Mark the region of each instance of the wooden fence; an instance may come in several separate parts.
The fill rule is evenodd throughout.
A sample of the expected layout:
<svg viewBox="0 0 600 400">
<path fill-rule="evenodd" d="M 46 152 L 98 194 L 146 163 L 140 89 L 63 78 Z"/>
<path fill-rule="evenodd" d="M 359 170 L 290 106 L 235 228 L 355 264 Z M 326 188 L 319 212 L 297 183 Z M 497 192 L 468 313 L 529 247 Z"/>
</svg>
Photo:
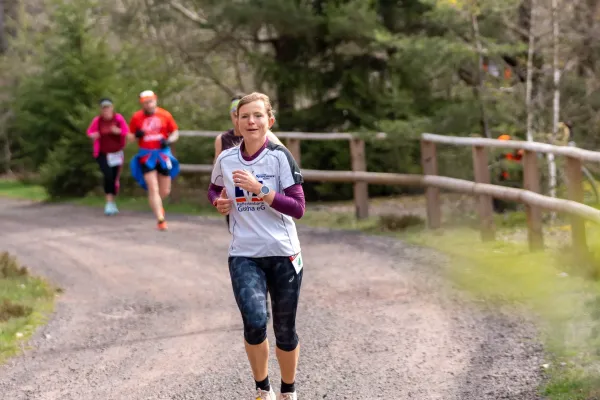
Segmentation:
<svg viewBox="0 0 600 400">
<path fill-rule="evenodd" d="M 486 241 L 495 238 L 492 198 L 522 203 L 526 206 L 529 245 L 532 250 L 543 249 L 542 210 L 566 213 L 571 216 L 572 239 L 575 250 L 581 254 L 587 250 L 585 226 L 585 219 L 600 224 L 600 211 L 583 204 L 582 171 L 582 161 L 600 162 L 600 153 L 571 147 L 555 146 L 538 142 L 504 141 L 492 139 L 445 136 L 425 133 L 421 138 L 421 161 L 424 175 L 366 172 L 365 141 L 349 133 L 316 133 L 278 132 L 277 136 L 282 139 L 299 164 L 301 164 L 300 140 L 342 140 L 349 141 L 353 171 L 329 171 L 302 169 L 303 176 L 306 181 L 347 182 L 354 184 L 354 198 L 357 219 L 368 217 L 368 184 L 397 185 L 426 187 L 426 194 L 428 227 L 432 229 L 441 228 L 441 206 L 439 189 L 477 196 L 482 239 Z M 519 189 L 490 184 L 487 148 L 524 149 L 523 165 L 524 169 L 524 189 Z M 548 197 L 540 194 L 540 178 L 537 162 L 537 153 L 550 153 L 567 158 L 568 200 Z M 436 144 L 472 147 L 475 182 L 439 176 L 436 152 Z M 198 173 L 211 173 L 212 165 L 198 165 L 182 164 L 181 172 Z M 182 137 L 215 137 L 222 132 L 196 131 L 180 131 Z M 376 134 L 374 139 L 385 139 L 385 134 Z"/>
<path fill-rule="evenodd" d="M 600 153 L 574 147 L 556 146 L 544 143 L 520 141 L 504 141 L 492 139 L 444 136 L 425 133 L 421 138 L 423 172 L 427 175 L 437 175 L 436 144 L 472 147 L 475 179 L 475 185 L 494 187 L 494 190 L 478 192 L 478 211 L 481 223 L 482 240 L 492 240 L 494 236 L 494 227 L 492 197 L 515 201 L 525 204 L 528 229 L 528 238 L 530 249 L 535 250 L 543 248 L 542 210 L 569 213 L 571 217 L 571 231 L 573 247 L 580 255 L 587 251 L 585 220 L 600 223 L 600 211 L 583 204 L 584 194 L 582 183 L 582 161 L 600 162 Z M 490 178 L 486 148 L 520 149 L 524 150 L 523 161 L 524 176 L 523 189 L 515 189 L 489 184 Z M 566 177 L 568 201 L 540 195 L 540 177 L 537 161 L 537 153 L 552 154 L 566 157 Z M 440 212 L 439 189 L 433 185 L 426 188 L 428 221 L 430 228 L 440 227 Z M 514 196 L 506 196 L 502 192 L 508 193 L 513 192 Z"/>
<path fill-rule="evenodd" d="M 365 140 L 349 133 L 313 133 L 291 132 L 277 132 L 277 137 L 284 141 L 285 146 L 289 149 L 297 163 L 301 166 L 301 153 L 300 142 L 306 140 L 331 141 L 348 141 L 351 157 L 351 167 L 353 172 L 366 172 Z M 307 170 L 303 170 L 303 176 L 306 181 L 334 181 L 349 182 L 354 184 L 354 200 L 357 218 L 364 219 L 368 217 L 369 210 L 368 182 L 364 181 L 343 179 L 342 180 L 336 179 L 336 171 Z M 180 136 L 185 137 L 196 137 L 215 138 L 223 132 L 211 131 L 180 131 Z M 212 170 L 212 165 L 184 165 L 181 166 L 181 172 L 187 172 L 210 173 Z M 374 139 L 386 139 L 386 133 L 379 133 L 373 136 Z"/>
</svg>

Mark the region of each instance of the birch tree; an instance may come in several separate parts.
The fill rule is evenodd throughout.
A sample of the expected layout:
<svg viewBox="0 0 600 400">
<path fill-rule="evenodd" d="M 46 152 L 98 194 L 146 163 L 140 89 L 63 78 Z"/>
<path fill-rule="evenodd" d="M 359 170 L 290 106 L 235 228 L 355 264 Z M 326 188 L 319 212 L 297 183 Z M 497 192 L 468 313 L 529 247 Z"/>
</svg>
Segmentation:
<svg viewBox="0 0 600 400">
<path fill-rule="evenodd" d="M 553 27 L 552 31 L 553 53 L 553 86 L 554 90 L 553 99 L 552 142 L 558 133 L 560 110 L 560 88 L 559 88 L 561 73 L 559 65 L 559 33 L 558 10 L 558 0 L 552 0 L 552 19 Z M 551 197 L 556 197 L 557 172 L 555 158 L 553 154 L 549 154 L 547 155 L 549 170 L 549 193 Z M 552 215 L 554 220 L 555 215 L 554 212 Z"/>
</svg>

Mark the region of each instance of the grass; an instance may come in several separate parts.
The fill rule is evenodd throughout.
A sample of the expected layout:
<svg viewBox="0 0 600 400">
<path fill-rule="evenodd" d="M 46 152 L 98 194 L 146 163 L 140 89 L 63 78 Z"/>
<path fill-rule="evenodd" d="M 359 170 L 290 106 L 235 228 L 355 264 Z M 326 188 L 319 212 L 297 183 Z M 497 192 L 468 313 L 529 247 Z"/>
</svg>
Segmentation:
<svg viewBox="0 0 600 400">
<path fill-rule="evenodd" d="M 0 179 L 0 196 L 18 199 L 21 199 L 37 201 L 45 201 L 48 197 L 46 193 L 42 187 L 38 185 L 22 183 L 20 181 L 4 179 Z"/>
<path fill-rule="evenodd" d="M 546 381 L 540 392 L 551 400 L 585 400 L 600 399 L 600 334 L 600 282 L 589 278 L 597 275 L 599 246 L 591 246 L 591 257 L 585 260 L 574 260 L 566 248 L 547 249 L 543 252 L 529 252 L 526 243 L 511 243 L 500 241 L 482 243 L 477 231 L 466 229 L 452 229 L 435 234 L 425 231 L 400 235 L 408 242 L 434 248 L 450 256 L 450 263 L 445 272 L 450 279 L 475 299 L 492 305 L 511 304 L 525 307 L 538 323 L 540 337 L 545 349 L 549 366 L 545 371 Z M 600 229 L 588 227 L 589 243 L 599 244 Z"/>
<path fill-rule="evenodd" d="M 474 300 L 490 305 L 515 305 L 521 310 L 525 308 L 538 324 L 541 341 L 544 345 L 548 366 L 544 371 L 545 381 L 538 391 L 549 400 L 600 400 L 600 283 L 596 280 L 600 274 L 600 229 L 590 225 L 587 230 L 591 256 L 584 260 L 577 260 L 571 257 L 568 247 L 547 248 L 544 252 L 530 253 L 526 242 L 516 243 L 499 240 L 482 244 L 479 231 L 471 228 L 455 226 L 435 232 L 428 231 L 411 216 L 398 223 L 387 217 L 357 221 L 352 215 L 315 211 L 308 212 L 301 221 L 312 226 L 359 230 L 373 234 L 393 235 L 410 243 L 438 250 L 449 256 L 450 261 L 444 271 L 447 277 Z M 525 227 L 526 219 L 524 212 L 514 212 L 506 215 L 495 217 L 500 238 Z M 404 227 L 406 221 L 412 222 Z"/>
<path fill-rule="evenodd" d="M 435 249 L 448 255 L 450 260 L 444 271 L 450 280 L 476 300 L 491 305 L 511 304 L 526 308 L 538 323 L 549 366 L 545 371 L 546 381 L 539 391 L 550 400 L 585 400 L 600 399 L 600 283 L 591 277 L 598 277 L 600 269 L 600 229 L 588 226 L 588 243 L 592 243 L 590 259 L 573 261 L 566 248 L 553 248 L 534 253 L 528 252 L 527 243 L 515 243 L 499 240 L 482 244 L 478 231 L 464 227 L 454 227 L 434 233 L 425 229 L 422 219 L 412 216 L 404 217 L 384 216 L 358 221 L 349 213 L 336 213 L 321 209 L 311 209 L 309 204 L 308 211 L 299 223 L 317 227 L 364 231 L 373 234 L 392 235 L 411 243 Z M 45 200 L 41 188 L 15 183 L 8 184 L 0 181 L 0 196 Z M 502 233 L 521 229 L 525 223 L 524 212 L 515 212 L 502 216 L 495 216 L 500 238 Z M 120 209 L 148 210 L 145 198 L 120 197 Z M 169 205 L 169 210 L 189 214 L 211 214 L 209 209 L 184 203 Z M 91 196 L 85 199 L 69 200 L 75 204 L 98 206 L 104 204 L 101 196 Z"/>
<path fill-rule="evenodd" d="M 28 269 L 20 265 L 14 257 L 5 252 L 0 254 L 0 365 L 8 358 L 24 350 L 24 344 L 35 331 L 37 327 L 45 323 L 47 317 L 54 309 L 54 300 L 57 290 L 40 278 L 30 275 Z"/>
</svg>

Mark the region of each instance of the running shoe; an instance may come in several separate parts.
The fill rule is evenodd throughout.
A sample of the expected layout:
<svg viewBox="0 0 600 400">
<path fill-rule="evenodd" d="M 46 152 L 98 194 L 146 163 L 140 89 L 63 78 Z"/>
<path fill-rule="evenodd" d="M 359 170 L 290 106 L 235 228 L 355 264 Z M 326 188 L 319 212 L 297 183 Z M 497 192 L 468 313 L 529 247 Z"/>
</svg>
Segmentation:
<svg viewBox="0 0 600 400">
<path fill-rule="evenodd" d="M 278 400 L 297 400 L 297 396 L 296 392 L 292 392 L 294 393 L 281 393 L 278 398 Z"/>
<path fill-rule="evenodd" d="M 166 231 L 168 229 L 167 224 L 165 220 L 161 221 L 160 220 L 157 224 L 157 229 L 162 231 Z"/>
<path fill-rule="evenodd" d="M 113 202 L 108 202 L 105 204 L 104 213 L 105 215 L 109 216 L 114 215 L 118 213 L 118 210 L 115 203 Z"/>
<path fill-rule="evenodd" d="M 275 392 L 271 388 L 268 392 L 260 389 L 257 389 L 256 394 L 256 399 L 254 400 L 277 400 Z"/>
</svg>

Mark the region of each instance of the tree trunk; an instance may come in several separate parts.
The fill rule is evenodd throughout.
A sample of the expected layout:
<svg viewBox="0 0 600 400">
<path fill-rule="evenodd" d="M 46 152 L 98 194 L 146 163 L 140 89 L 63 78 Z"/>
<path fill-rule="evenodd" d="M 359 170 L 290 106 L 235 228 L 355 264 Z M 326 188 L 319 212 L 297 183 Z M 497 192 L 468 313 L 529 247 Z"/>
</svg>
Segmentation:
<svg viewBox="0 0 600 400">
<path fill-rule="evenodd" d="M 484 135 L 488 138 L 491 138 L 488 125 L 484 102 L 484 90 L 483 67 L 483 51 L 481 43 L 478 23 L 476 14 L 472 11 L 471 17 L 473 36 L 477 51 L 478 67 L 477 66 L 478 76 L 477 96 L 480 104 L 481 120 L 481 124 Z"/>
<path fill-rule="evenodd" d="M 7 35 L 5 27 L 5 2 L 4 0 L 0 0 L 0 55 L 2 55 L 6 53 L 7 49 L 7 41 L 6 37 Z"/>
<path fill-rule="evenodd" d="M 578 23 L 575 31 L 580 34 L 582 38 L 581 43 L 577 48 L 577 52 L 581 60 L 578 67 L 578 74 L 583 77 L 593 77 L 596 69 L 596 61 L 594 45 L 596 39 L 594 34 L 595 20 L 597 14 L 598 0 L 587 0 L 577 3 L 575 10 L 575 19 Z"/>
<path fill-rule="evenodd" d="M 527 125 L 526 132 L 527 141 L 533 141 L 533 108 L 532 103 L 533 75 L 533 58 L 535 51 L 534 47 L 535 45 L 534 28 L 533 30 L 536 2 L 535 0 L 529 0 L 530 6 L 529 37 L 527 67 L 526 90 Z"/>
<path fill-rule="evenodd" d="M 289 115 L 293 112 L 294 107 L 294 103 L 295 97 L 294 88 L 287 85 L 283 83 L 279 83 L 277 87 L 277 95 L 278 113 L 284 116 Z M 287 125 L 284 117 L 279 121 L 279 125 L 282 130 L 290 130 L 290 128 L 286 127 Z"/>
<path fill-rule="evenodd" d="M 283 77 L 283 79 L 279 79 L 277 83 L 277 111 L 280 115 L 279 126 L 284 131 L 293 129 L 293 113 L 295 105 L 295 85 L 287 77 Z M 296 52 L 297 45 L 295 44 L 293 39 L 281 36 L 274 44 L 276 62 L 280 66 L 291 65 L 297 57 Z"/>
<path fill-rule="evenodd" d="M 2 143 L 2 150 L 0 150 L 0 173 L 11 173 L 11 157 L 10 144 L 7 126 L 8 112 L 6 111 L 0 111 L 6 115 L 0 115 L 0 143 Z M 6 16 L 5 4 L 5 0 L 0 0 L 0 56 L 3 56 L 8 51 L 8 44 L 5 20 Z M 0 79 L 4 79 L 1 76 Z"/>
<path fill-rule="evenodd" d="M 12 156 L 10 148 L 10 141 L 8 135 L 6 131 L 3 135 L 4 136 L 2 153 L 3 153 L 1 157 L 2 161 L 0 165 L 0 172 L 9 175 L 13 175 L 11 167 L 11 160 Z"/>
<path fill-rule="evenodd" d="M 560 109 L 560 90 L 559 86 L 560 82 L 559 53 L 559 34 L 558 11 L 558 0 L 552 0 L 552 13 L 553 31 L 552 35 L 553 39 L 553 73 L 554 83 L 553 110 L 553 125 L 552 137 L 553 141 L 557 134 L 559 121 Z M 549 182 L 550 190 L 549 192 L 551 197 L 556 197 L 556 185 L 557 181 L 556 176 L 556 164 L 553 154 L 548 154 L 549 172 Z M 553 213 L 553 220 L 555 217 L 555 213 Z"/>
</svg>

